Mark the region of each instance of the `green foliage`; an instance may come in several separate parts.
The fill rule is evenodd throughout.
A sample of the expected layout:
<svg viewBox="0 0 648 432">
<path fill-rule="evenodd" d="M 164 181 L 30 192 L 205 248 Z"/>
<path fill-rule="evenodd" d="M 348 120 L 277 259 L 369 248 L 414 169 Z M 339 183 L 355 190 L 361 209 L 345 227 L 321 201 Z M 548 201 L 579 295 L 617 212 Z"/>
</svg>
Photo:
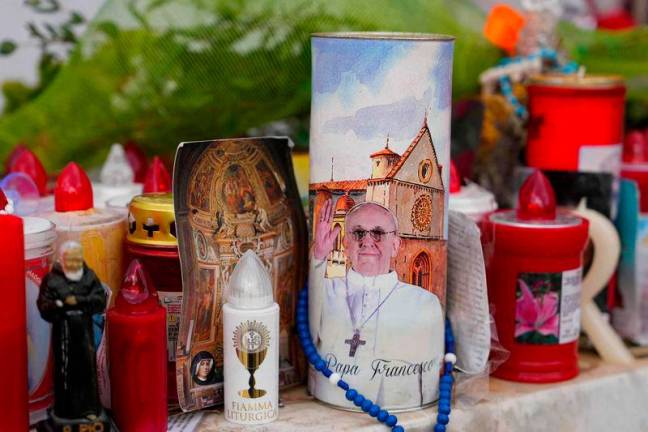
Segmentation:
<svg viewBox="0 0 648 432">
<path fill-rule="evenodd" d="M 310 33 L 322 31 L 371 30 L 434 32 L 459 35 L 456 45 L 454 88 L 456 95 L 477 92 L 477 74 L 497 61 L 499 53 L 480 36 L 482 15 L 470 6 L 468 0 L 361 0 L 350 2 L 339 0 L 240 0 L 234 1 L 172 0 L 138 1 L 113 0 L 107 3 L 80 42 L 69 62 L 36 100 L 0 120 L 0 159 L 21 139 L 31 144 L 49 167 L 59 167 L 71 159 L 95 165 L 104 157 L 110 143 L 133 138 L 152 152 L 171 153 L 180 141 L 244 135 L 247 130 L 286 118 L 307 118 L 310 106 Z"/>
<path fill-rule="evenodd" d="M 571 25 L 564 24 L 559 27 L 559 31 L 564 48 L 571 56 L 574 61 L 585 66 L 588 73 L 622 75 L 627 81 L 629 98 L 648 100 L 648 27 L 642 27 L 629 31 L 583 31 Z"/>
<path fill-rule="evenodd" d="M 52 81 L 62 64 L 62 60 L 50 47 L 62 44 L 72 47 L 77 41 L 77 37 L 74 31 L 74 26 L 78 26 L 85 21 L 82 15 L 72 10 L 67 21 L 62 24 L 56 26 L 49 23 L 38 24 L 29 21 L 26 25 L 31 37 L 38 41 L 41 52 L 38 68 L 39 80 L 35 87 L 30 87 L 23 83 L 12 81 L 3 84 L 2 91 L 6 101 L 4 110 L 5 114 L 16 111 L 19 107 L 29 102 L 38 96 Z M 26 0 L 24 4 L 36 12 L 46 14 L 57 13 L 60 9 L 59 0 Z M 0 43 L 0 56 L 6 56 L 10 55 L 19 48 L 13 40 L 5 40 Z"/>
<path fill-rule="evenodd" d="M 152 153 L 172 153 L 180 141 L 245 135 L 247 131 L 281 119 L 296 118 L 299 125 L 305 123 L 310 109 L 310 33 L 327 31 L 394 31 L 444 33 L 456 36 L 453 88 L 454 98 L 478 93 L 478 74 L 499 60 L 501 53 L 481 37 L 484 15 L 467 0 L 108 0 L 78 43 L 68 63 L 60 69 L 44 67 L 43 78 L 50 80 L 49 86 L 41 86 L 35 99 L 0 119 L 0 160 L 21 140 L 35 148 L 49 168 L 58 168 L 72 159 L 91 165 L 101 162 L 111 142 L 135 139 Z M 623 73 L 632 79 L 645 76 L 648 69 L 634 63 L 647 51 L 648 36 L 645 29 L 617 36 L 595 35 L 570 27 L 563 27 L 561 32 L 566 50 L 592 71 Z M 74 39 L 64 28 L 36 28 L 35 36 L 69 42 Z M 630 97 L 648 99 L 638 83 L 630 82 Z M 83 18 L 72 15 L 68 21 L 71 30 Z M 33 0 L 44 8 L 53 1 Z M 631 49 L 636 56 L 632 58 L 622 53 Z"/>
<path fill-rule="evenodd" d="M 19 108 L 22 105 L 30 101 L 33 97 L 33 88 L 30 87 L 19 81 L 4 81 L 1 88 L 4 98 L 4 112 L 9 113 L 13 112 Z"/>
<path fill-rule="evenodd" d="M 3 83 L 1 89 L 5 100 L 4 113 L 8 114 L 13 112 L 34 99 L 52 82 L 61 67 L 62 63 L 54 56 L 46 53 L 42 55 L 38 65 L 38 72 L 39 78 L 36 86 L 31 87 L 19 81 L 8 81 Z"/>
<path fill-rule="evenodd" d="M 8 114 L 17 110 L 22 105 L 32 100 L 34 89 L 19 81 L 6 81 L 2 83 L 2 94 L 4 97 L 5 106 L 4 107 L 4 112 Z"/>
</svg>

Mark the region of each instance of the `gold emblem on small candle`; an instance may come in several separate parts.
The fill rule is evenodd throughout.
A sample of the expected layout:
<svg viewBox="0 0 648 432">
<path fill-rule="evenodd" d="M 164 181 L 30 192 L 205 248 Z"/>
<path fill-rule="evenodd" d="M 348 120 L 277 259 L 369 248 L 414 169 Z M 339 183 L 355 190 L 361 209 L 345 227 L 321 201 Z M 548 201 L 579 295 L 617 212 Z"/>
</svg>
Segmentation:
<svg viewBox="0 0 648 432">
<path fill-rule="evenodd" d="M 254 376 L 255 371 L 260 367 L 264 360 L 268 350 L 270 339 L 270 332 L 261 322 L 248 320 L 238 325 L 234 331 L 233 344 L 239 360 L 248 371 L 250 373 L 249 388 L 238 391 L 239 395 L 245 398 L 258 398 L 266 395 L 266 390 L 255 388 L 256 382 Z"/>
</svg>

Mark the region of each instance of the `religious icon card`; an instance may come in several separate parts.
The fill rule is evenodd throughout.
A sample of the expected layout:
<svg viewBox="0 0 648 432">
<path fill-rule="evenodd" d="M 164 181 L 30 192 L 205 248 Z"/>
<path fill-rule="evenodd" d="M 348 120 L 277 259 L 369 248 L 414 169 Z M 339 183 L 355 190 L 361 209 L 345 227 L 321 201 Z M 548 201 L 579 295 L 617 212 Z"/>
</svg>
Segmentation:
<svg viewBox="0 0 648 432">
<path fill-rule="evenodd" d="M 309 324 L 315 346 L 330 368 L 369 399 L 390 410 L 412 409 L 432 403 L 438 396 L 439 373 L 444 352 L 444 318 L 447 254 L 451 85 L 453 38 L 439 35 L 363 33 L 315 34 L 312 40 L 313 70 L 310 157 L 310 207 L 312 241 L 309 276 Z M 323 375 L 311 368 L 309 375 L 309 387 L 317 399 L 343 408 L 359 410 L 339 390 L 329 385 Z"/>
<path fill-rule="evenodd" d="M 230 139 L 183 143 L 177 149 L 174 172 L 174 203 L 183 281 L 183 304 L 176 355 L 177 389 L 181 408 L 187 412 L 223 402 L 223 347 L 222 306 L 225 289 L 235 265 L 244 252 L 251 249 L 259 256 L 272 276 L 275 298 L 281 309 L 280 338 L 280 387 L 300 383 L 305 371 L 297 362 L 297 345 L 292 333 L 297 291 L 303 286 L 306 275 L 306 222 L 293 173 L 289 138 L 263 138 Z"/>
</svg>

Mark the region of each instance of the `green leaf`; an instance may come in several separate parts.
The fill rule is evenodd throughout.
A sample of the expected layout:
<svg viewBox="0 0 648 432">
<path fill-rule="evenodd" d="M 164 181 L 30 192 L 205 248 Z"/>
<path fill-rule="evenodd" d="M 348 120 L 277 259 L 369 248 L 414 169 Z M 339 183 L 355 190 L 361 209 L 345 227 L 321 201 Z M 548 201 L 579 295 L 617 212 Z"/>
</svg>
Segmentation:
<svg viewBox="0 0 648 432">
<path fill-rule="evenodd" d="M 53 39 L 54 38 L 58 38 L 59 34 L 57 30 L 51 24 L 47 23 L 44 24 L 45 29 L 49 32 Z"/>
<path fill-rule="evenodd" d="M 46 13 L 52 13 L 56 12 L 61 9 L 58 0 L 26 0 L 25 4 L 33 9 L 37 12 Z"/>
<path fill-rule="evenodd" d="M 27 23 L 27 27 L 29 31 L 31 36 L 35 37 L 42 40 L 46 39 L 45 37 L 36 26 L 35 24 L 30 22 L 31 23 Z"/>
<path fill-rule="evenodd" d="M 0 44 L 0 55 L 2 56 L 6 56 L 12 53 L 17 47 L 16 43 L 14 41 L 10 40 L 3 40 Z"/>
<path fill-rule="evenodd" d="M 74 33 L 68 25 L 63 25 L 60 30 L 61 30 L 61 37 L 64 42 L 74 43 L 77 39 L 75 34 Z"/>
<path fill-rule="evenodd" d="M 72 11 L 69 21 L 72 24 L 80 24 L 84 22 L 86 20 L 85 19 L 80 13 L 76 11 Z"/>
<path fill-rule="evenodd" d="M 119 34 L 119 29 L 117 25 L 110 21 L 104 21 L 97 24 L 97 29 L 102 32 L 107 36 L 113 39 L 115 39 Z"/>
</svg>

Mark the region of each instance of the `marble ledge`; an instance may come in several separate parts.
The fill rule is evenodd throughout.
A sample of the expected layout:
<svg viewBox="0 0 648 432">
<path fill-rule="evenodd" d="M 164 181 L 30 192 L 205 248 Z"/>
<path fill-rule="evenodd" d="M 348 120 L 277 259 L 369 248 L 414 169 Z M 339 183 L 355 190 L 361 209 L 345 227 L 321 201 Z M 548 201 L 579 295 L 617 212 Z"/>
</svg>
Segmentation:
<svg viewBox="0 0 648 432">
<path fill-rule="evenodd" d="M 520 432 L 595 432 L 599 431 L 636 432 L 648 431 L 648 360 L 638 360 L 633 367 L 623 367 L 602 363 L 595 355 L 583 354 L 580 361 L 581 376 L 567 382 L 551 384 L 519 384 L 496 379 L 482 380 L 481 384 L 490 388 L 485 399 L 478 403 L 469 405 L 462 401 L 454 402 L 448 432 Z M 323 432 L 328 431 L 387 432 L 391 429 L 379 424 L 367 415 L 347 412 L 331 408 L 313 400 L 302 387 L 282 392 L 283 407 L 278 420 L 268 425 L 253 427 L 244 427 L 228 423 L 217 409 L 206 413 L 196 430 L 200 432 L 236 432 L 245 431 L 268 432 Z M 398 415 L 399 421 L 408 432 L 429 432 L 436 420 L 436 406 L 425 409 Z"/>
</svg>

